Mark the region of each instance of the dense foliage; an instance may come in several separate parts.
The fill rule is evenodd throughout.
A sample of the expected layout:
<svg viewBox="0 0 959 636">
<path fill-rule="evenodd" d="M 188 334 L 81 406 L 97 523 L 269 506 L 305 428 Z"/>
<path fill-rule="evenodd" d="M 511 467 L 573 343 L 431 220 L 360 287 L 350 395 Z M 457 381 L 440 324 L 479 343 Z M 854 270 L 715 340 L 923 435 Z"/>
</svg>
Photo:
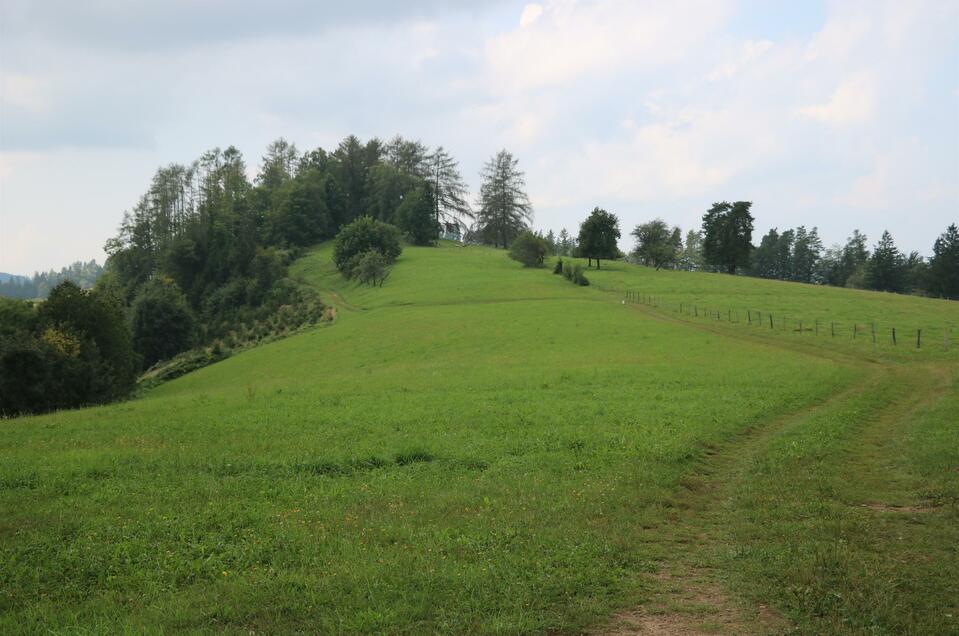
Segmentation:
<svg viewBox="0 0 959 636">
<path fill-rule="evenodd" d="M 636 240 L 636 245 L 633 252 L 633 257 L 648 266 L 658 269 L 675 265 L 681 259 L 682 241 L 681 230 L 677 227 L 670 228 L 662 219 L 657 219 L 637 226 L 632 233 Z"/>
<path fill-rule="evenodd" d="M 121 303 L 109 293 L 101 290 L 84 290 L 69 281 L 64 281 L 52 290 L 47 300 L 37 306 L 21 301 L 3 299 L 0 303 L 2 326 L 0 333 L 0 415 L 7 416 L 110 401 L 127 393 L 133 384 L 138 364 Z"/>
<path fill-rule="evenodd" d="M 952 224 L 947 229 L 935 242 L 933 252 L 934 254 L 929 264 L 929 290 L 931 294 L 948 298 L 959 299 L 959 229 L 956 224 Z"/>
<path fill-rule="evenodd" d="M 344 227 L 337 236 L 334 245 L 333 261 L 339 271 L 348 278 L 353 277 L 360 262 L 368 252 L 373 251 L 380 253 L 387 264 L 392 264 L 398 258 L 402 251 L 399 238 L 399 232 L 396 227 L 367 216 L 363 216 Z"/>
<path fill-rule="evenodd" d="M 703 256 L 706 263 L 715 270 L 735 274 L 737 269 L 748 267 L 750 256 L 753 225 L 753 218 L 750 212 L 752 202 L 742 201 L 731 203 L 725 202 L 716 202 L 703 216 Z"/>
<path fill-rule="evenodd" d="M 194 315 L 183 294 L 172 280 L 158 278 L 147 283 L 133 302 L 132 309 L 132 332 L 134 346 L 142 357 L 143 366 L 148 367 L 157 362 L 171 357 L 191 347 L 195 339 L 196 324 Z"/>
<path fill-rule="evenodd" d="M 620 237 L 619 221 L 617 216 L 603 209 L 596 207 L 585 221 L 581 224 L 578 239 L 578 253 L 588 259 L 588 265 L 592 266 L 592 260 L 595 259 L 597 268 L 600 268 L 600 259 L 617 259 L 621 255 L 616 243 Z"/>
<path fill-rule="evenodd" d="M 256 324 L 271 320 L 280 307 L 320 304 L 313 294 L 287 278 L 287 267 L 303 247 L 328 239 L 364 214 L 379 222 L 398 224 L 412 243 L 430 244 L 438 238 L 440 222 L 464 224 L 471 214 L 464 202 L 465 190 L 454 160 L 441 147 L 431 153 L 423 144 L 397 137 L 385 144 L 377 138 L 364 143 L 350 135 L 331 152 L 320 148 L 304 153 L 282 138 L 269 145 L 253 182 L 248 181 L 245 162 L 236 148 L 213 149 L 188 166 L 172 165 L 159 169 L 147 193 L 123 220 L 119 234 L 107 243 L 108 272 L 103 284 L 115 290 L 130 305 L 154 278 L 169 278 L 185 297 L 188 309 L 196 319 L 196 343 L 206 343 L 257 330 Z M 178 344 L 159 353 L 142 350 L 145 362 L 167 356 Z M 146 339 L 136 339 L 145 348 Z M 296 315 L 309 313 L 297 308 Z"/>
<path fill-rule="evenodd" d="M 412 243 L 426 245 L 436 242 L 442 227 L 464 228 L 472 216 L 456 161 L 441 147 L 432 152 L 418 142 L 397 137 L 386 144 L 375 138 L 365 143 L 350 135 L 331 153 L 320 148 L 303 153 L 282 138 L 269 145 L 253 182 L 248 179 L 246 163 L 237 148 L 213 149 L 188 165 L 172 164 L 158 169 L 146 193 L 123 218 L 117 235 L 106 242 L 108 260 L 102 277 L 96 263 L 78 263 L 57 273 L 39 274 L 27 284 L 21 279 L 4 279 L 1 290 L 22 297 L 43 297 L 54 280 L 71 279 L 89 287 L 99 275 L 95 292 L 83 292 L 75 285 L 62 287 L 40 306 L 0 306 L 0 327 L 3 369 L 2 408 L 4 413 L 52 409 L 118 398 L 131 388 L 136 372 L 169 359 L 197 344 L 208 348 L 184 358 L 186 367 L 226 356 L 230 350 L 284 334 L 325 314 L 316 292 L 289 278 L 287 268 L 304 247 L 332 237 L 355 222 L 373 233 L 352 239 L 341 268 L 348 272 L 358 266 L 362 281 L 381 286 L 399 252 L 400 230 Z M 158 377 L 175 375 L 181 364 L 152 371 Z"/>
</svg>

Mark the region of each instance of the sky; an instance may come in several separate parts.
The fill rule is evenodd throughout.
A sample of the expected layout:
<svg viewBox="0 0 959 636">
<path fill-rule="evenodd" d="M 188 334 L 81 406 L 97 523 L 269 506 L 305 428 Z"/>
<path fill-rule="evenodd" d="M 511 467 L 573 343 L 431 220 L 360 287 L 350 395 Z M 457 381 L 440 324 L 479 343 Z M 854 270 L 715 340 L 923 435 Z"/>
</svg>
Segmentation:
<svg viewBox="0 0 959 636">
<path fill-rule="evenodd" d="M 450 150 L 475 196 L 482 164 L 503 147 L 518 157 L 534 209 L 534 228 L 574 231 L 595 205 L 620 216 L 625 250 L 634 225 L 659 217 L 686 230 L 697 227 L 713 201 L 753 200 L 754 243 L 771 227 L 817 226 L 826 245 L 842 242 L 857 227 L 874 242 L 888 229 L 901 249 L 929 255 L 935 238 L 951 223 L 959 223 L 959 1 L 843 1 L 839 2 L 559 0 L 534 3 L 439 0 L 376 0 L 347 2 L 215 0 L 94 0 L 0 0 L 0 271 L 25 274 L 104 256 L 102 247 L 162 164 L 188 163 L 210 148 L 234 145 L 242 151 L 253 176 L 268 142 L 282 136 L 302 149 L 333 148 L 348 134 L 386 139 L 398 134 Z"/>
</svg>

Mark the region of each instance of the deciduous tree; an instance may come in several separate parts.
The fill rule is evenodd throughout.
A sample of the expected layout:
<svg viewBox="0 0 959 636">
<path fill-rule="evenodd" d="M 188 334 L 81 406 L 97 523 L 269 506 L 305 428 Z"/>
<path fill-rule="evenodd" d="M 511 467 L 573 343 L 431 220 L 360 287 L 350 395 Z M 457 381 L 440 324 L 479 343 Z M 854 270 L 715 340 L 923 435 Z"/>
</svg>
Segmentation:
<svg viewBox="0 0 959 636">
<path fill-rule="evenodd" d="M 675 266 L 681 256 L 682 244 L 681 232 L 678 227 L 671 228 L 660 218 L 643 224 L 637 225 L 631 234 L 636 240 L 633 255 L 646 265 L 658 268 Z"/>
<path fill-rule="evenodd" d="M 597 270 L 601 268 L 600 263 L 601 259 L 611 260 L 619 257 L 620 253 L 616 243 L 621 236 L 618 217 L 601 208 L 596 207 L 585 221 L 581 224 L 578 239 L 579 251 L 581 255 L 587 257 L 589 266 L 593 265 L 591 260 L 596 259 Z"/>
</svg>

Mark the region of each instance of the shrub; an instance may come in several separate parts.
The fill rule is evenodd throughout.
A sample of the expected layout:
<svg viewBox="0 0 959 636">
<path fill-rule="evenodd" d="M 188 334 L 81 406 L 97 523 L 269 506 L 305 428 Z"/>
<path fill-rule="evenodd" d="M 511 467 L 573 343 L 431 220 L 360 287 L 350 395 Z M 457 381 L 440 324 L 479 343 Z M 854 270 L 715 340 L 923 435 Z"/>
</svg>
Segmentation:
<svg viewBox="0 0 959 636">
<path fill-rule="evenodd" d="M 563 270 L 564 264 L 561 258 L 556 260 L 557 261 L 554 267 L 553 272 L 555 274 L 563 274 L 564 268 Z"/>
<path fill-rule="evenodd" d="M 355 277 L 362 283 L 380 287 L 389 275 L 390 271 L 389 264 L 383 254 L 377 250 L 371 248 L 361 255 L 353 271 Z"/>
<path fill-rule="evenodd" d="M 353 271 L 357 266 L 364 253 L 371 249 L 379 251 L 386 260 L 387 264 L 392 264 L 399 256 L 402 250 L 399 239 L 399 230 L 394 226 L 376 220 L 368 216 L 363 216 L 342 228 L 335 240 L 333 260 L 338 270 L 349 279 L 353 276 Z"/>
<path fill-rule="evenodd" d="M 542 267 L 548 250 L 548 245 L 544 239 L 529 231 L 524 231 L 518 235 L 512 244 L 509 251 L 509 255 L 512 259 L 522 263 L 524 267 Z"/>
<path fill-rule="evenodd" d="M 589 282 L 583 273 L 582 266 L 577 264 L 574 268 L 573 271 L 572 281 L 576 284 L 582 286 L 588 286 Z"/>
<path fill-rule="evenodd" d="M 573 279 L 573 268 L 572 264 L 567 260 L 563 265 L 563 275 L 567 280 L 572 281 Z"/>
</svg>

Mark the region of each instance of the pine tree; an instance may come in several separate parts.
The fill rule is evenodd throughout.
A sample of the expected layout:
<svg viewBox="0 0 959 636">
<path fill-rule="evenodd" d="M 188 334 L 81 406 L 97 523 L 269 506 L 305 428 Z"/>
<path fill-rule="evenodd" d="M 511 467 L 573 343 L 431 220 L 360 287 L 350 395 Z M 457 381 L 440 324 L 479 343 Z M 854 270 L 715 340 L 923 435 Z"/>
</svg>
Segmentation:
<svg viewBox="0 0 959 636">
<path fill-rule="evenodd" d="M 714 203 L 703 217 L 703 252 L 706 263 L 716 270 L 722 270 L 734 275 L 739 267 L 748 267 L 751 249 L 751 239 L 754 220 L 750 212 L 752 202 L 738 201 L 731 204 L 727 202 Z"/>
<path fill-rule="evenodd" d="M 865 274 L 865 283 L 867 288 L 880 291 L 899 292 L 904 291 L 905 260 L 903 255 L 895 245 L 891 235 L 888 231 L 884 231 L 867 264 Z"/>
<path fill-rule="evenodd" d="M 951 224 L 943 234 L 939 236 L 935 242 L 929 268 L 930 292 L 938 296 L 954 299 L 959 299 L 959 229 L 956 224 Z"/>
</svg>

